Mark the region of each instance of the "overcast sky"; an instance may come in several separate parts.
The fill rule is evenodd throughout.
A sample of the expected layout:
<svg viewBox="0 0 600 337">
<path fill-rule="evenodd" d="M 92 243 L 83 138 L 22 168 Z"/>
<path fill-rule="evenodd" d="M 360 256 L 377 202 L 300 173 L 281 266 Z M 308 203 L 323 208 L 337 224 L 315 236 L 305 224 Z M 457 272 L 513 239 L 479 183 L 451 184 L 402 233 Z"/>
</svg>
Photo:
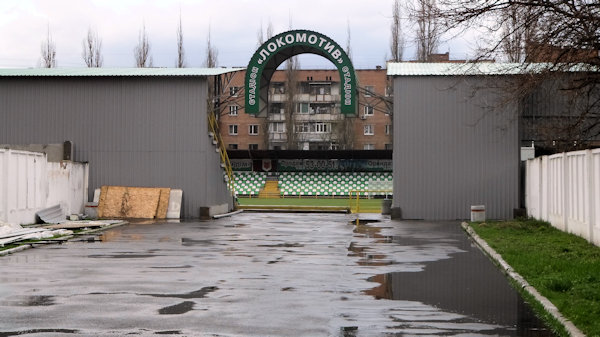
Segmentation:
<svg viewBox="0 0 600 337">
<path fill-rule="evenodd" d="M 103 42 L 104 67 L 134 67 L 133 50 L 137 42 L 141 26 L 145 24 L 151 46 L 151 53 L 156 67 L 174 67 L 176 58 L 176 30 L 181 10 L 187 66 L 200 68 L 204 63 L 209 26 L 211 31 L 211 39 L 218 52 L 218 66 L 246 66 L 257 47 L 257 35 L 262 23 L 264 30 L 270 21 L 276 34 L 288 30 L 291 21 L 293 29 L 308 29 L 317 31 L 332 38 L 342 46 L 346 46 L 348 22 L 350 27 L 352 52 L 355 68 L 362 69 L 384 66 L 389 47 L 392 0 L 373 0 L 367 1 L 345 0 L 150 0 L 0 0 L 0 67 L 38 67 L 40 63 L 40 47 L 46 37 L 48 26 L 57 50 L 57 63 L 59 67 L 85 67 L 81 56 L 83 40 L 90 26 L 97 31 Z M 451 59 L 473 58 L 473 42 L 463 37 L 454 37 L 450 41 L 447 35 L 439 52 L 450 52 Z M 300 61 L 302 68 L 333 68 L 328 62 L 318 56 L 303 56 Z M 413 59 L 415 53 L 412 38 L 407 36 L 404 59 Z M 413 35 L 410 25 L 406 19 L 404 32 L 408 35 Z"/>
</svg>

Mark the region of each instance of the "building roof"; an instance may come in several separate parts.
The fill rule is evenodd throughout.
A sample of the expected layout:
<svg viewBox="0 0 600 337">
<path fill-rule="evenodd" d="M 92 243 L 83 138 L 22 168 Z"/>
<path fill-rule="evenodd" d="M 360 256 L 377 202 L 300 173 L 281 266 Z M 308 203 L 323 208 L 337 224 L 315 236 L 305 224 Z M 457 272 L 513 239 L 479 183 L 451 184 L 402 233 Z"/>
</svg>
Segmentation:
<svg viewBox="0 0 600 337">
<path fill-rule="evenodd" d="M 513 75 L 537 73 L 548 71 L 557 71 L 580 72 L 598 71 L 597 68 L 587 64 L 560 64 L 558 65 L 550 63 L 494 63 L 490 62 L 448 63 L 424 63 L 402 62 L 389 62 L 387 65 L 387 75 L 392 76 L 470 76 L 493 75 Z"/>
<path fill-rule="evenodd" d="M 19 69 L 15 68 L 0 68 L 0 77 L 125 77 L 146 76 L 150 77 L 159 76 L 186 76 L 199 77 L 219 75 L 245 69 L 243 68 L 24 68 Z"/>
<path fill-rule="evenodd" d="M 387 75 L 394 76 L 457 76 L 494 75 L 517 74 L 523 72 L 523 65 L 515 63 L 431 63 L 395 62 L 391 62 L 387 64 Z"/>
</svg>

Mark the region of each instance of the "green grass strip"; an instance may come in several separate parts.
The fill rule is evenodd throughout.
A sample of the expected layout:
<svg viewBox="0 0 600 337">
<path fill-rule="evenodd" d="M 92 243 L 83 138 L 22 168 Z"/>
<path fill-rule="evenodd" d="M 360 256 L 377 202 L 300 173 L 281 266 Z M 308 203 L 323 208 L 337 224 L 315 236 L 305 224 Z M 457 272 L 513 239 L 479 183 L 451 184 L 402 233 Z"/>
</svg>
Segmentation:
<svg viewBox="0 0 600 337">
<path fill-rule="evenodd" d="M 557 230 L 545 222 L 530 219 L 501 222 L 473 223 L 471 225 L 478 235 L 503 257 L 505 261 L 531 285 L 552 302 L 566 318 L 573 322 L 580 330 L 588 336 L 600 336 L 600 247 L 595 246 L 580 237 Z"/>
</svg>

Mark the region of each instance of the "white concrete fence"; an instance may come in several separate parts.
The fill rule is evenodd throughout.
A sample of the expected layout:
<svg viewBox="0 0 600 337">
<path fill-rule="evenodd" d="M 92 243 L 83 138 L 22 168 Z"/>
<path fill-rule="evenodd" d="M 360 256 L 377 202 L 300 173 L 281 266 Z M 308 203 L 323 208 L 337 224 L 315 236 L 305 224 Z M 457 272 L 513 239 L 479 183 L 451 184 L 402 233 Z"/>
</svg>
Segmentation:
<svg viewBox="0 0 600 337">
<path fill-rule="evenodd" d="M 550 222 L 553 226 L 561 230 L 581 236 L 596 245 L 600 246 L 600 149 L 564 153 L 540 157 L 527 161 L 526 186 L 526 205 L 529 216 Z"/>
<path fill-rule="evenodd" d="M 0 149 L 0 221 L 17 224 L 35 223 L 35 212 L 59 204 L 66 214 L 79 214 L 84 212 L 85 201 L 87 200 L 88 178 L 88 164 L 84 163 L 62 162 L 47 162 L 46 155 L 42 153 L 4 149 Z"/>
</svg>

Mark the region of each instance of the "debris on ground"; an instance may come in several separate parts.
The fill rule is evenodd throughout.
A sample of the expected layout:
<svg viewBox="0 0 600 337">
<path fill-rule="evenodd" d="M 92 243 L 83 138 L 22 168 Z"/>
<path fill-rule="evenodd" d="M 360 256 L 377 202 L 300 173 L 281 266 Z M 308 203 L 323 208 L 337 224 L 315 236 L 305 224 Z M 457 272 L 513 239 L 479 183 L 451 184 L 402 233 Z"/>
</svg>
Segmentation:
<svg viewBox="0 0 600 337">
<path fill-rule="evenodd" d="M 38 240 L 51 238 L 59 236 L 71 235 L 73 232 L 69 230 L 63 229 L 30 228 L 24 228 L 20 225 L 4 223 L 0 223 L 0 247 L 4 247 L 5 245 L 21 241 L 30 240 Z"/>
<path fill-rule="evenodd" d="M 36 216 L 42 221 L 46 223 L 62 223 L 67 221 L 67 218 L 65 214 L 60 205 L 56 205 L 36 212 Z"/>
<path fill-rule="evenodd" d="M 80 220 L 78 221 L 68 221 L 64 223 L 59 224 L 55 224 L 44 226 L 44 228 L 51 229 L 75 229 L 88 228 L 103 227 L 108 226 L 119 223 L 124 222 L 120 220 Z"/>
</svg>

